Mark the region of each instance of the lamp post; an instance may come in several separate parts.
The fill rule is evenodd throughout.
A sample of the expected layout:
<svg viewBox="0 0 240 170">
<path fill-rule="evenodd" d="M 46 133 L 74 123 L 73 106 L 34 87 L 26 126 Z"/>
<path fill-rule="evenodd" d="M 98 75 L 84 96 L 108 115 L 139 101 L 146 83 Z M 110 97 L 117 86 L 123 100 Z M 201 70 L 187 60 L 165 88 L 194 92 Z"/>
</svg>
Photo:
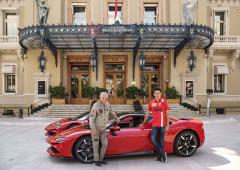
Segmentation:
<svg viewBox="0 0 240 170">
<path fill-rule="evenodd" d="M 194 50 L 191 50 L 189 55 L 187 57 L 187 61 L 189 70 L 192 71 L 193 71 L 194 67 L 195 69 L 196 67 L 197 58 L 193 51 Z"/>
<path fill-rule="evenodd" d="M 94 71 L 96 66 L 96 57 L 95 52 L 92 52 L 91 59 L 91 65 L 92 71 Z"/>
<path fill-rule="evenodd" d="M 47 60 L 45 56 L 44 57 L 44 52 L 42 48 L 40 56 L 38 58 L 39 66 L 39 70 L 40 68 L 41 72 L 45 72 L 44 71 L 46 68 L 46 62 Z"/>
<path fill-rule="evenodd" d="M 139 57 L 139 64 L 141 68 L 142 70 L 142 68 L 145 64 L 145 59 L 143 51 L 141 51 L 141 53 Z"/>
</svg>

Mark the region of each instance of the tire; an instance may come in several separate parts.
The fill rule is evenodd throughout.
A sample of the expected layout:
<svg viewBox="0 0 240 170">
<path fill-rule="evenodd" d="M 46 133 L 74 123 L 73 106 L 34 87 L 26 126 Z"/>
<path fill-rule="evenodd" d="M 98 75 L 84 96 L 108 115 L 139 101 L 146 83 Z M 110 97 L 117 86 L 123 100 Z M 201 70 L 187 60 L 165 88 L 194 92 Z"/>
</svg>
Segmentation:
<svg viewBox="0 0 240 170">
<path fill-rule="evenodd" d="M 92 140 L 90 136 L 85 136 L 80 138 L 79 138 L 75 144 L 74 147 L 73 151 L 75 158 L 83 163 L 93 163 L 94 161 L 93 148 L 92 144 Z"/>
<path fill-rule="evenodd" d="M 187 130 L 187 131 L 180 132 L 177 136 L 174 141 L 174 147 L 175 153 L 183 157 L 188 157 L 193 155 L 196 151 L 199 145 L 199 141 L 198 138 L 194 132 L 190 131 Z"/>
</svg>

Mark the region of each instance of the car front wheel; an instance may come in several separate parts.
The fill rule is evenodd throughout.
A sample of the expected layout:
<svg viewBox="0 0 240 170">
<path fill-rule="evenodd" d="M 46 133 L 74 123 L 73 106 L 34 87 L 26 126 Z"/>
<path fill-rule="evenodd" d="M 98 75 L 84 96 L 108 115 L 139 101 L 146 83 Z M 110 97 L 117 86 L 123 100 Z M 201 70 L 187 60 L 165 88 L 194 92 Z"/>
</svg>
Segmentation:
<svg viewBox="0 0 240 170">
<path fill-rule="evenodd" d="M 184 131 L 180 133 L 179 133 L 175 139 L 174 143 L 174 147 L 175 153 L 181 156 L 186 157 L 193 155 L 196 151 L 198 147 L 198 143 L 199 143 L 198 139 L 195 133 L 191 131 Z"/>
<path fill-rule="evenodd" d="M 84 136 L 86 137 L 81 137 L 76 143 L 74 147 L 74 152 L 75 158 L 76 158 L 82 162 L 85 163 L 92 163 L 94 161 L 93 148 L 92 144 L 92 140 L 90 136 Z"/>
</svg>

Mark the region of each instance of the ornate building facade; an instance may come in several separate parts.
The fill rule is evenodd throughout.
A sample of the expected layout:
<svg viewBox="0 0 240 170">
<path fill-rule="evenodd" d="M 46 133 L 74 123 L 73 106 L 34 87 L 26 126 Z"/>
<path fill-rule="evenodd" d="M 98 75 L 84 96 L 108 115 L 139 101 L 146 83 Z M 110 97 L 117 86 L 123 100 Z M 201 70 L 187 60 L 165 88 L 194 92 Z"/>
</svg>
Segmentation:
<svg viewBox="0 0 240 170">
<path fill-rule="evenodd" d="M 0 43 L 1 53 L 0 52 L 1 74 L 0 103 L 4 105 L 28 105 L 48 98 L 48 86 L 62 84 L 66 89 L 72 104 L 81 104 L 86 102 L 84 95 L 84 87 L 89 86 L 107 88 L 112 103 L 126 103 L 126 88 L 133 85 L 145 90 L 146 94 L 146 101 L 152 97 L 152 92 L 155 87 L 160 87 L 164 89 L 169 86 L 175 86 L 182 96 L 185 102 L 196 103 L 206 106 L 208 96 L 207 89 L 212 89 L 213 93 L 211 95 L 213 112 L 217 109 L 223 109 L 228 112 L 236 111 L 240 106 L 240 80 L 238 76 L 240 72 L 239 52 L 240 48 L 240 23 L 236 21 L 240 14 L 240 0 L 181 0 L 177 1 L 171 0 L 118 0 L 117 7 L 114 0 L 56 0 L 34 1 L 30 0 L 18 1 L 10 1 L 1 0 L 1 7 L 1 26 L 0 30 L 2 35 Z M 15 27 L 11 23 L 13 19 L 19 29 L 19 35 L 14 41 L 19 41 L 16 49 L 11 47 L 11 56 L 5 46 L 5 39 L 10 40 L 10 31 L 14 32 Z M 9 12 L 9 8 L 14 8 L 16 15 L 15 19 Z"/>
</svg>

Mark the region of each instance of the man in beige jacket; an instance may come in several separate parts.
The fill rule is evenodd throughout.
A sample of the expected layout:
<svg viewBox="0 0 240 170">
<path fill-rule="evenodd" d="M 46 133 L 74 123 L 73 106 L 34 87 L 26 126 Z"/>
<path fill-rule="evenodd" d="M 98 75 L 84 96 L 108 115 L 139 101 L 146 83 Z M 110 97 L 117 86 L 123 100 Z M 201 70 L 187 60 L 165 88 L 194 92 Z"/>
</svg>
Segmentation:
<svg viewBox="0 0 240 170">
<path fill-rule="evenodd" d="M 96 166 L 100 166 L 103 164 L 108 164 L 103 160 L 107 147 L 108 143 L 107 138 L 106 127 L 109 121 L 109 116 L 111 115 L 118 123 L 119 121 L 119 120 L 117 116 L 112 112 L 111 107 L 111 106 L 107 100 L 108 100 L 108 93 L 104 92 L 103 91 L 100 95 L 100 100 L 94 104 L 91 110 L 90 115 L 89 124 L 90 122 L 91 133 L 93 145 L 94 158 L 95 164 Z M 99 140 L 101 144 L 101 148 L 99 150 Z"/>
</svg>

